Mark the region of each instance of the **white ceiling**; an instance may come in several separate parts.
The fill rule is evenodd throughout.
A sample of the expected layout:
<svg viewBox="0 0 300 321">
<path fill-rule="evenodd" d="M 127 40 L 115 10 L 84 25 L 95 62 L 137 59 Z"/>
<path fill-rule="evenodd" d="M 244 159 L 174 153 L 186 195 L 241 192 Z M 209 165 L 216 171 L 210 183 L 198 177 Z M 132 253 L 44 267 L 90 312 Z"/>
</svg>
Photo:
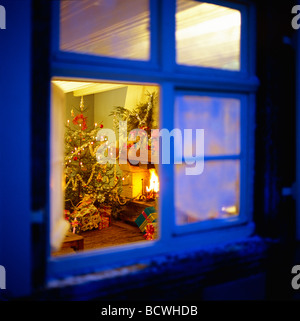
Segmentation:
<svg viewBox="0 0 300 321">
<path fill-rule="evenodd" d="M 64 93 L 74 92 L 74 96 L 82 96 L 111 90 L 127 86 L 123 84 L 107 83 L 86 82 L 74 81 L 54 80 L 51 82 L 55 84 L 58 86 L 62 89 Z"/>
</svg>

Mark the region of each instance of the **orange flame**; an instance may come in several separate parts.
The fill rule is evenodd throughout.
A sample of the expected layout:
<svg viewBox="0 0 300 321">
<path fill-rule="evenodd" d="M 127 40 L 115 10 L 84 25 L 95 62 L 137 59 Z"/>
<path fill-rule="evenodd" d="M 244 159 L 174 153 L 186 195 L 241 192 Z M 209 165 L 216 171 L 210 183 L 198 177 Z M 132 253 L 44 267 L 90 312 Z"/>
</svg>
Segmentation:
<svg viewBox="0 0 300 321">
<path fill-rule="evenodd" d="M 157 176 L 154 168 L 150 169 L 150 187 L 146 186 L 146 191 L 148 192 L 152 192 L 150 191 L 157 193 L 159 190 L 159 183 L 158 176 Z"/>
</svg>

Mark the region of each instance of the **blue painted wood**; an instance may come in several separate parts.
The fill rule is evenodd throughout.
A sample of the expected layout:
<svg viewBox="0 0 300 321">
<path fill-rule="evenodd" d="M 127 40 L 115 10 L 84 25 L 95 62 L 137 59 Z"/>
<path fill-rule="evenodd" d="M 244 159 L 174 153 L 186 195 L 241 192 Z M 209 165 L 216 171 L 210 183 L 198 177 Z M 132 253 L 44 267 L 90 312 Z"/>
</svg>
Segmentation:
<svg viewBox="0 0 300 321">
<path fill-rule="evenodd" d="M 86 252 L 82 252 L 75 255 L 68 255 L 61 257 L 55 257 L 49 258 L 48 265 L 48 281 L 60 278 L 109 270 L 113 268 L 131 266 L 135 264 L 142 264 L 156 255 L 167 255 L 179 253 L 183 254 L 190 250 L 191 252 L 220 245 L 226 242 L 238 241 L 254 233 L 254 223 L 237 226 L 230 226 L 213 230 L 207 230 L 200 233 L 191 233 L 183 237 L 175 237 L 171 240 L 163 242 L 150 242 L 135 244 L 130 244 L 118 247 L 102 249 Z"/>
<path fill-rule="evenodd" d="M 6 270 L 6 290 L 2 290 L 3 297 L 7 293 L 14 296 L 28 295 L 31 290 L 31 232 L 30 228 L 31 218 L 31 157 L 30 152 L 31 124 L 31 89 L 30 85 L 31 79 L 31 49 L 30 45 L 31 33 L 31 1 L 4 0 L 0 3 L 6 8 L 7 28 L 1 31 L 0 37 L 2 50 L 0 52 L 1 69 L 0 76 L 0 87 L 2 122 L 0 128 L 1 141 L 0 170 L 0 263 Z"/>
<path fill-rule="evenodd" d="M 273 244 L 257 237 L 240 238 L 233 243 L 218 239 L 219 245 L 204 246 L 200 249 L 187 248 L 183 251 L 179 249 L 171 254 L 150 256 L 142 261 L 142 265 L 124 266 L 120 268 L 112 267 L 106 271 L 85 276 L 72 277 L 64 280 L 50 280 L 48 288 L 33 296 L 36 300 L 89 300 L 94 299 L 99 300 L 103 299 L 108 300 L 128 299 L 137 300 L 180 300 L 189 298 L 195 300 L 216 299 L 223 295 L 226 300 L 226 290 L 231 299 L 238 298 L 241 294 L 246 293 L 249 299 L 261 298 L 265 292 L 265 280 L 263 279 L 257 284 L 252 284 L 258 273 L 265 273 L 265 260 Z M 212 293 L 210 286 L 223 287 L 223 292 Z M 251 280 L 249 287 L 242 281 L 250 276 Z M 228 285 L 224 282 L 234 281 Z M 243 289 L 239 289 L 239 285 L 243 285 Z M 211 298 L 207 297 L 208 290 Z M 236 283 L 235 289 L 231 287 Z"/>
<path fill-rule="evenodd" d="M 170 164 L 162 164 L 161 157 L 161 152 L 160 154 L 160 160 L 159 169 L 160 183 L 159 202 L 160 210 L 159 214 L 160 220 L 160 235 L 161 241 L 168 245 L 171 241 L 172 243 L 171 237 L 172 229 L 175 224 L 175 220 L 174 189 L 174 165 L 171 158 Z M 160 128 L 165 128 L 171 131 L 174 127 L 174 115 L 173 117 L 174 109 L 173 110 L 174 102 L 174 89 L 172 83 L 164 82 L 161 87 L 160 112 Z"/>
</svg>

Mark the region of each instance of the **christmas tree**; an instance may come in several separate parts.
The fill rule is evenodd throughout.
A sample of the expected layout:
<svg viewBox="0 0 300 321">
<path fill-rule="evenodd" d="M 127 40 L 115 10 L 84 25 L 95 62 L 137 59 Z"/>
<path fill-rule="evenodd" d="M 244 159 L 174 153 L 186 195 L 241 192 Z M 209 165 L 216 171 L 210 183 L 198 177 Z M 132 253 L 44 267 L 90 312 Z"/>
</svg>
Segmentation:
<svg viewBox="0 0 300 321">
<path fill-rule="evenodd" d="M 122 173 L 117 164 L 99 164 L 96 159 L 96 154 L 97 150 L 101 144 L 106 144 L 106 138 L 100 141 L 97 140 L 97 133 L 104 126 L 100 123 L 95 123 L 94 129 L 88 130 L 87 119 L 84 115 L 85 109 L 82 96 L 80 108 L 75 116 L 73 109 L 71 112 L 72 121 L 68 120 L 65 133 L 65 172 L 65 209 L 71 211 L 77 208 L 80 203 L 87 199 L 92 200 L 94 205 L 98 208 L 102 206 L 110 206 L 112 210 L 112 215 L 116 215 L 117 211 L 121 204 L 120 195 L 122 191 Z"/>
</svg>

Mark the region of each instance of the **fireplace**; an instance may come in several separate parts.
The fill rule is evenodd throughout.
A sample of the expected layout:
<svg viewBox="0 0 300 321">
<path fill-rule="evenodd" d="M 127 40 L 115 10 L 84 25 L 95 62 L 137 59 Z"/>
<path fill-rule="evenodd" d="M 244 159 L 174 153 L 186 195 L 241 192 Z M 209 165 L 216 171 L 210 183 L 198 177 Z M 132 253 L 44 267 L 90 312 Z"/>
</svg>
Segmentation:
<svg viewBox="0 0 300 321">
<path fill-rule="evenodd" d="M 121 196 L 127 199 L 133 199 L 143 201 L 154 201 L 158 198 L 159 188 L 159 182 L 157 172 L 154 164 L 149 164 L 146 165 L 140 164 L 138 166 L 132 165 L 128 162 L 126 165 L 120 164 L 120 168 L 123 172 L 124 179 L 123 182 L 123 190 Z"/>
</svg>

